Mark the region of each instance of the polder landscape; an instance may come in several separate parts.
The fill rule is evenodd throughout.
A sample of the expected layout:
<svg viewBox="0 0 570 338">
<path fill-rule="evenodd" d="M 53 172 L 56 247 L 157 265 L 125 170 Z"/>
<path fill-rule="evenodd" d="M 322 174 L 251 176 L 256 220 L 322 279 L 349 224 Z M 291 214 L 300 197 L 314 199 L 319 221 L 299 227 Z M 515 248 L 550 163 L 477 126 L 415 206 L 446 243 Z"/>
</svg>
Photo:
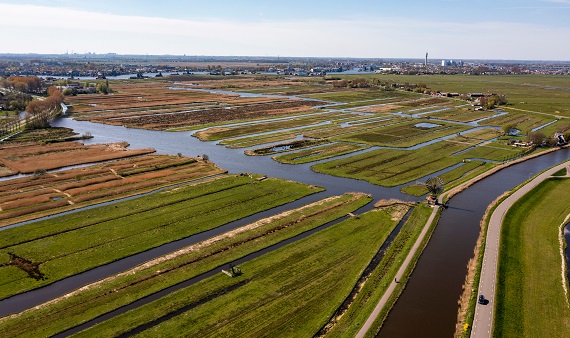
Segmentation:
<svg viewBox="0 0 570 338">
<path fill-rule="evenodd" d="M 13 75 L 0 78 L 2 97 L 22 95 L 28 115 L 21 115 L 19 107 L 4 108 L 0 150 L 0 337 L 70 336 L 99 337 L 129 336 L 248 337 L 383 337 L 411 335 L 477 337 L 479 307 L 493 308 L 491 336 L 567 337 L 570 333 L 570 303 L 566 249 L 569 217 L 570 153 L 564 141 L 570 138 L 570 76 L 554 74 L 495 74 L 491 72 L 453 72 L 424 71 L 413 75 L 390 72 L 342 72 L 304 76 L 267 71 L 239 72 L 247 66 L 229 61 L 220 72 L 188 71 L 192 67 L 210 68 L 207 62 L 182 65 L 187 70 L 125 77 L 42 77 Z M 488 304 L 478 304 L 480 269 L 490 258 L 484 257 L 488 220 L 497 204 L 541 172 L 561 163 L 562 167 L 521 198 L 508 211 L 501 229 L 495 297 L 486 294 Z"/>
</svg>

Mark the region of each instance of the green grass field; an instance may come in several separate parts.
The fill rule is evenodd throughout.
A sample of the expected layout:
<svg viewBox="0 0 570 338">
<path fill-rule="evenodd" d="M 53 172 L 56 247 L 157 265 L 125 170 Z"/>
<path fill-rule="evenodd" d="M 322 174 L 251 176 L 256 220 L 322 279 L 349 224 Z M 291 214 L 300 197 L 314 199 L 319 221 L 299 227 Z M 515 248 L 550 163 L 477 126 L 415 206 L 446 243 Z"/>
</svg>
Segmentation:
<svg viewBox="0 0 570 338">
<path fill-rule="evenodd" d="M 253 134 L 269 132 L 274 131 L 291 128 L 296 128 L 305 126 L 309 127 L 315 124 L 339 118 L 346 117 L 346 113 L 327 113 L 325 114 L 309 114 L 291 119 L 260 122 L 246 124 L 237 126 L 214 128 L 198 132 L 193 135 L 204 141 L 212 141 L 245 136 Z"/>
<path fill-rule="evenodd" d="M 323 159 L 334 157 L 369 148 L 369 145 L 364 145 L 344 142 L 340 142 L 318 147 L 285 154 L 273 157 L 277 162 L 288 164 L 298 164 L 307 163 Z"/>
<path fill-rule="evenodd" d="M 242 148 L 254 146 L 262 144 L 283 141 L 292 140 L 296 137 L 295 133 L 290 131 L 280 132 L 268 134 L 259 135 L 259 136 L 248 137 L 229 139 L 222 140 L 219 144 L 225 146 L 229 148 Z"/>
<path fill-rule="evenodd" d="M 453 157 L 449 155 L 469 147 L 468 145 L 451 142 L 441 141 L 414 151 L 380 149 L 342 159 L 314 165 L 312 169 L 318 172 L 339 176 L 365 180 L 371 183 L 384 186 L 395 186 L 412 181 L 461 162 L 463 158 L 458 156 Z"/>
<path fill-rule="evenodd" d="M 466 122 L 470 122 L 474 121 L 491 116 L 495 115 L 497 113 L 493 111 L 474 111 L 470 109 L 466 108 L 462 108 L 458 109 L 452 109 L 440 112 L 432 113 L 425 115 L 433 118 L 447 120 L 451 121 Z"/>
<path fill-rule="evenodd" d="M 483 161 L 470 161 L 465 163 L 458 167 L 448 171 L 440 175 L 439 176 L 445 184 L 445 189 L 447 190 L 452 187 L 455 186 L 454 182 L 459 180 L 471 174 L 475 173 L 479 173 L 489 168 Z M 401 189 L 402 192 L 415 196 L 422 196 L 428 193 L 426 186 L 422 184 L 412 184 Z"/>
<path fill-rule="evenodd" d="M 431 75 L 427 76 L 405 75 L 359 75 L 345 75 L 343 78 L 349 79 L 361 77 L 399 84 L 410 83 L 424 83 L 432 90 L 438 90 L 442 92 L 451 92 L 468 93 L 477 92 L 506 94 L 509 102 L 509 107 L 535 112 L 550 113 L 570 117 L 570 78 L 566 76 L 550 75 L 508 75 L 498 76 L 492 75 L 488 76 L 484 75 L 475 76 L 469 75 Z"/>
<path fill-rule="evenodd" d="M 0 331 L 11 336 L 32 335 L 53 335 L 112 310 L 153 293 L 191 278 L 216 267 L 226 266 L 230 262 L 247 255 L 343 216 L 369 202 L 371 198 L 363 194 L 347 194 L 333 197 L 256 222 L 185 248 L 183 252 L 167 259 L 159 257 L 155 263 L 151 262 L 115 276 L 73 295 L 39 308 L 34 308 L 14 318 L 0 319 Z M 34 326 L 26 325 L 30 320 L 34 320 Z"/>
<path fill-rule="evenodd" d="M 327 334 L 328 337 L 354 337 L 375 307 L 377 303 L 393 280 L 394 276 L 400 267 L 403 261 L 425 225 L 432 211 L 431 208 L 425 205 L 416 205 L 410 216 L 376 268 L 372 273 L 354 301 L 347 311 Z M 393 304 L 394 300 L 381 315 L 378 319 L 376 325 L 370 331 L 378 330 Z M 403 288 L 405 284 L 404 280 L 399 286 Z"/>
<path fill-rule="evenodd" d="M 159 300 L 114 318 L 83 332 L 80 336 L 113 336 L 154 320 L 179 309 L 186 309 L 176 316 L 141 333 L 141 336 L 172 335 L 182 332 L 189 336 L 217 337 L 234 335 L 279 337 L 302 336 L 313 336 L 325 323 L 351 290 L 365 267 L 397 223 L 391 216 L 392 210 L 370 211 L 355 219 L 349 219 L 242 265 L 243 276 L 233 279 L 221 273 L 190 287 L 178 291 Z"/>
<path fill-rule="evenodd" d="M 548 179 L 515 203 L 507 213 L 502 228 L 499 264 L 495 322 L 493 337 L 568 337 L 570 333 L 570 310 L 568 294 L 565 294 L 564 286 L 569 287 L 565 271 L 561 271 L 562 260 L 559 239 L 562 221 L 570 212 L 567 197 L 570 190 L 570 179 Z"/>
<path fill-rule="evenodd" d="M 351 142 L 358 142 L 381 146 L 385 146 L 408 147 L 440 137 L 449 135 L 469 129 L 468 127 L 448 124 L 440 122 L 432 128 L 424 128 L 416 126 L 423 121 L 414 120 L 409 122 L 372 129 L 348 135 L 344 135 L 334 138 Z"/>
<path fill-rule="evenodd" d="M 40 271 L 45 274 L 46 279 L 36 280 L 29 278 L 25 272 L 13 265 L 0 267 L 0 299 L 45 285 L 75 274 L 154 247 L 217 227 L 229 222 L 300 198 L 307 195 L 321 191 L 322 189 L 294 182 L 272 179 L 251 183 L 250 177 L 230 176 L 209 183 L 177 189 L 167 192 L 155 194 L 121 203 L 84 211 L 2 231 L 0 235 L 1 241 L 0 254 L 7 262 L 9 251 L 33 262 L 40 263 Z"/>
<path fill-rule="evenodd" d="M 305 97 L 322 100 L 328 101 L 350 103 L 358 101 L 375 100 L 385 98 L 389 98 L 400 97 L 402 98 L 407 97 L 407 93 L 403 92 L 376 90 L 370 89 L 372 90 L 352 90 L 326 93 L 303 95 Z"/>
</svg>

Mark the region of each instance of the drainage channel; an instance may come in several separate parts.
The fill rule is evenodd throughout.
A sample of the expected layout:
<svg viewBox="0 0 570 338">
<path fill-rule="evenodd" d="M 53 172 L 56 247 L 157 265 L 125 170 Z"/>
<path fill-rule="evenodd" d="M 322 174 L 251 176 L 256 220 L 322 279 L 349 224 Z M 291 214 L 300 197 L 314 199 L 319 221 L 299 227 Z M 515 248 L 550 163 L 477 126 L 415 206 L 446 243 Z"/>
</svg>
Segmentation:
<svg viewBox="0 0 570 338">
<path fill-rule="evenodd" d="M 346 219 L 346 216 L 337 219 L 305 232 L 277 243 L 258 251 L 245 256 L 232 262 L 227 262 L 195 277 L 174 285 L 152 294 L 139 299 L 131 303 L 99 316 L 89 321 L 52 336 L 55 337 L 66 337 L 86 329 L 101 322 L 105 321 L 131 310 L 150 303 L 168 295 L 176 291 L 190 286 L 205 279 L 220 273 L 221 269 L 229 264 L 236 266 L 247 262 L 307 237 L 317 232 L 330 227 Z M 382 258 L 386 249 L 387 249 L 399 232 L 409 215 L 409 211 L 388 237 L 379 250 L 377 256 L 374 257 L 373 262 L 375 262 L 374 269 Z M 129 337 L 142 331 L 142 328 L 146 329 L 159 324 L 173 317 L 172 312 L 150 323 L 144 324 L 120 336 L 123 337 Z M 365 209 L 371 209 L 370 202 L 369 205 L 362 207 L 357 211 L 361 212 Z M 183 313 L 176 309 L 176 314 Z"/>
<path fill-rule="evenodd" d="M 400 232 L 403 226 L 407 221 L 414 208 L 410 208 L 394 229 L 392 231 L 381 246 L 366 268 L 364 270 L 352 290 L 328 321 L 319 331 L 315 336 L 318 337 L 324 336 L 330 329 L 329 324 L 334 324 L 333 319 L 345 313 L 355 299 L 363 284 L 377 267 L 384 257 L 386 252 L 394 240 Z"/>
</svg>

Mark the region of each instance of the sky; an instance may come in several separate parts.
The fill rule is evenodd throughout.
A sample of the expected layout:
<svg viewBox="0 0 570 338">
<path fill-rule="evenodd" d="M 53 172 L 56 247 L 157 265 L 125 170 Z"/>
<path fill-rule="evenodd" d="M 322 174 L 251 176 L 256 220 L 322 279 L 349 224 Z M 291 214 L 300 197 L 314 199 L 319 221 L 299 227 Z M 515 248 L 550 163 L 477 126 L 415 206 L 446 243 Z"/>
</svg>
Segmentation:
<svg viewBox="0 0 570 338">
<path fill-rule="evenodd" d="M 289 0 L 285 1 L 239 0 L 91 0 L 87 1 L 71 0 L 0 0 L 0 53 L 29 53 L 52 54 L 75 53 L 102 53 L 165 55 L 276 56 L 378 58 L 423 58 L 427 51 L 431 59 L 454 59 L 551 60 L 570 61 L 570 0 L 400 0 L 396 1 L 374 0 Z"/>
</svg>

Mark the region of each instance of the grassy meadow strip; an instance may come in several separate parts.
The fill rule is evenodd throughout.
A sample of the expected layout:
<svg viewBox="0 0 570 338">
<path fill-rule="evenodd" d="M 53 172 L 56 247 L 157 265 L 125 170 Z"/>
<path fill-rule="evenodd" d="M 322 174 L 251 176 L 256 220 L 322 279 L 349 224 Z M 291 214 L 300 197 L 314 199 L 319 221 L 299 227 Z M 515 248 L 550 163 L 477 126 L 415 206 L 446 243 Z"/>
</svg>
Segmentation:
<svg viewBox="0 0 570 338">
<path fill-rule="evenodd" d="M 495 115 L 497 113 L 494 111 L 489 111 L 483 110 L 479 111 L 475 111 L 468 108 L 462 108 L 458 109 L 452 109 L 439 112 L 426 114 L 425 116 L 429 116 L 431 118 L 460 122 L 470 122 L 474 121 L 491 116 Z"/>
<path fill-rule="evenodd" d="M 471 139 L 480 141 L 489 140 L 499 137 L 503 134 L 499 130 L 492 128 L 483 128 L 485 129 L 481 129 L 463 133 L 460 136 L 462 139 L 467 140 Z"/>
<path fill-rule="evenodd" d="M 458 163 L 462 161 L 462 157 L 449 155 L 469 147 L 467 145 L 441 141 L 413 151 L 382 149 L 368 152 L 358 155 L 315 165 L 311 168 L 315 171 L 336 176 L 347 177 L 365 180 L 374 184 L 391 187 L 410 182 Z"/>
<path fill-rule="evenodd" d="M 382 105 L 401 101 L 401 96 L 397 95 L 393 95 L 395 96 L 376 99 L 369 100 L 357 101 L 349 103 L 341 104 L 337 104 L 326 106 L 324 107 L 331 109 L 348 109 L 364 107 L 368 107 L 372 105 Z"/>
<path fill-rule="evenodd" d="M 366 145 L 344 142 L 339 142 L 323 146 L 289 153 L 273 157 L 273 159 L 281 163 L 290 164 L 299 164 L 306 163 L 338 156 L 362 150 L 370 148 L 370 146 Z"/>
<path fill-rule="evenodd" d="M 282 141 L 291 140 L 295 139 L 296 135 L 294 132 L 288 131 L 283 132 L 278 132 L 269 134 L 265 134 L 256 136 L 239 138 L 222 140 L 218 144 L 226 146 L 228 148 L 242 148 L 254 146 L 269 143 Z"/>
<path fill-rule="evenodd" d="M 269 146 L 255 149 L 251 150 L 247 150 L 243 153 L 250 156 L 262 156 L 271 155 L 284 152 L 292 151 L 298 149 L 300 149 L 317 146 L 330 143 L 328 140 L 318 139 L 304 139 L 302 140 L 297 140 L 293 141 Z"/>
<path fill-rule="evenodd" d="M 342 127 L 340 124 L 336 124 L 326 125 L 330 127 L 304 133 L 304 136 L 316 138 L 331 138 L 334 140 L 345 140 L 344 135 L 349 135 L 368 130 L 373 130 L 384 126 L 397 124 L 406 120 L 390 117 L 382 116 L 378 118 L 369 118 L 358 120 L 358 123 L 350 124 Z"/>
<path fill-rule="evenodd" d="M 503 141 L 499 141 L 495 142 L 492 142 L 479 145 L 478 146 L 468 150 L 461 154 L 464 158 L 472 158 L 485 159 L 497 161 L 503 161 L 521 156 L 529 153 L 532 149 L 521 147 L 515 147 L 507 144 Z"/>
<path fill-rule="evenodd" d="M 531 130 L 531 129 L 539 127 L 555 120 L 552 116 L 547 116 L 525 112 L 521 112 L 509 111 L 509 113 L 504 115 L 482 121 L 480 124 L 490 126 L 502 126 L 508 124 L 513 124 L 518 129 L 525 133 Z"/>
<path fill-rule="evenodd" d="M 412 137 L 438 129 L 441 129 L 442 126 L 430 129 L 414 127 L 420 122 L 414 121 L 405 121 L 407 122 L 396 124 L 391 124 L 373 129 L 369 129 L 358 133 L 354 133 L 344 136 L 340 136 L 346 141 L 367 143 L 374 145 L 386 145 L 401 139 Z"/>
<path fill-rule="evenodd" d="M 439 138 L 448 136 L 462 132 L 470 128 L 469 127 L 463 126 L 454 125 L 450 125 L 443 128 L 435 130 L 431 132 L 423 133 L 419 135 L 400 139 L 386 145 L 394 147 L 399 147 L 404 148 L 414 146 L 426 142 Z"/>
<path fill-rule="evenodd" d="M 458 126 L 450 124 L 438 122 L 434 128 L 424 128 L 416 126 L 421 122 L 416 121 L 412 121 L 399 124 L 390 125 L 375 129 L 367 130 L 360 133 L 355 133 L 337 138 L 352 142 L 358 142 L 381 146 L 393 146 L 406 147 L 428 141 L 438 137 L 444 136 L 460 132 L 469 129 L 467 126 Z"/>
<path fill-rule="evenodd" d="M 230 262 L 251 253 L 262 249 L 343 216 L 370 202 L 371 198 L 363 194 L 354 193 L 332 197 L 255 222 L 182 249 L 106 279 L 49 303 L 26 311 L 16 316 L 0 319 L 0 331 L 13 336 L 29 335 L 34 336 L 39 334 L 50 335 L 56 334 L 112 310 L 153 293 L 194 277 L 216 267 L 225 266 Z M 24 324 L 31 320 L 35 320 L 32 327 Z"/>
<path fill-rule="evenodd" d="M 420 204 L 415 206 L 410 216 L 390 246 L 386 251 L 385 255 L 366 281 L 358 294 L 346 312 L 339 318 L 326 335 L 328 337 L 354 337 L 372 312 L 380 298 L 382 297 L 388 287 L 393 281 L 396 273 L 412 247 L 421 231 L 424 227 L 433 209 L 424 204 Z M 393 304 L 389 304 L 387 311 L 384 314 L 385 317 Z M 380 323 L 384 322 L 382 317 Z"/>
<path fill-rule="evenodd" d="M 570 309 L 568 305 L 569 300 L 564 290 L 564 284 L 568 285 L 568 281 L 561 278 L 561 262 L 559 237 L 561 229 L 560 225 L 570 211 L 566 197 L 570 188 L 570 179 L 552 178 L 545 181 L 528 193 L 513 205 L 506 214 L 502 228 L 497 285 L 495 322 L 493 336 L 502 337 L 524 336 L 529 337 L 566 337 L 570 335 Z"/>
<path fill-rule="evenodd" d="M 489 166 L 484 166 L 486 162 L 480 161 L 469 161 L 456 168 L 448 171 L 438 176 L 445 182 L 445 188 L 448 189 L 454 186 L 454 181 L 458 180 L 464 177 L 468 174 L 473 174 L 473 172 L 481 173 L 484 170 L 476 170 L 481 169 L 487 170 Z M 427 188 L 422 184 L 413 184 L 402 188 L 401 191 L 407 194 L 415 196 L 422 196 L 428 193 Z"/>
<path fill-rule="evenodd" d="M 301 95 L 304 97 L 322 100 L 327 101 L 339 102 L 344 103 L 350 103 L 358 101 L 371 100 L 375 100 L 384 98 L 401 97 L 410 97 L 411 94 L 404 92 L 391 91 L 377 90 L 354 90 L 352 91 L 346 91 L 323 93 L 317 94 Z"/>
<path fill-rule="evenodd" d="M 314 110 L 308 115 L 288 120 L 284 120 L 268 121 L 259 123 L 224 127 L 215 127 L 195 133 L 194 136 L 203 141 L 212 141 L 249 135 L 274 131 L 291 128 L 307 126 L 331 120 L 338 117 L 344 113 L 337 113 L 315 114 L 314 113 L 319 111 Z"/>
<path fill-rule="evenodd" d="M 358 218 L 351 218 L 241 265 L 242 276 L 231 278 L 221 273 L 198 283 L 88 329 L 77 336 L 115 336 L 179 310 L 180 314 L 142 332 L 139 336 L 176 335 L 182 332 L 187 336 L 217 337 L 234 335 L 236 331 L 246 336 L 290 337 L 291 335 L 312 336 L 322 327 L 352 289 L 364 269 L 397 223 L 398 219 L 392 219 L 391 210 L 374 210 L 363 214 Z"/>
<path fill-rule="evenodd" d="M 45 285 L 61 279 L 142 251 L 220 226 L 227 223 L 279 205 L 285 204 L 310 194 L 321 191 L 322 189 L 284 180 L 272 179 L 251 183 L 249 177 L 232 176 L 211 183 L 183 188 L 166 193 L 156 194 L 100 208 L 88 210 L 2 231 L 0 235 L 3 244 L 0 251 L 5 260 L 9 260 L 8 253 L 13 253 L 32 262 L 40 263 L 39 268 L 46 278 L 39 280 L 30 279 L 25 272 L 13 265 L 0 267 L 0 299 Z"/>
</svg>

